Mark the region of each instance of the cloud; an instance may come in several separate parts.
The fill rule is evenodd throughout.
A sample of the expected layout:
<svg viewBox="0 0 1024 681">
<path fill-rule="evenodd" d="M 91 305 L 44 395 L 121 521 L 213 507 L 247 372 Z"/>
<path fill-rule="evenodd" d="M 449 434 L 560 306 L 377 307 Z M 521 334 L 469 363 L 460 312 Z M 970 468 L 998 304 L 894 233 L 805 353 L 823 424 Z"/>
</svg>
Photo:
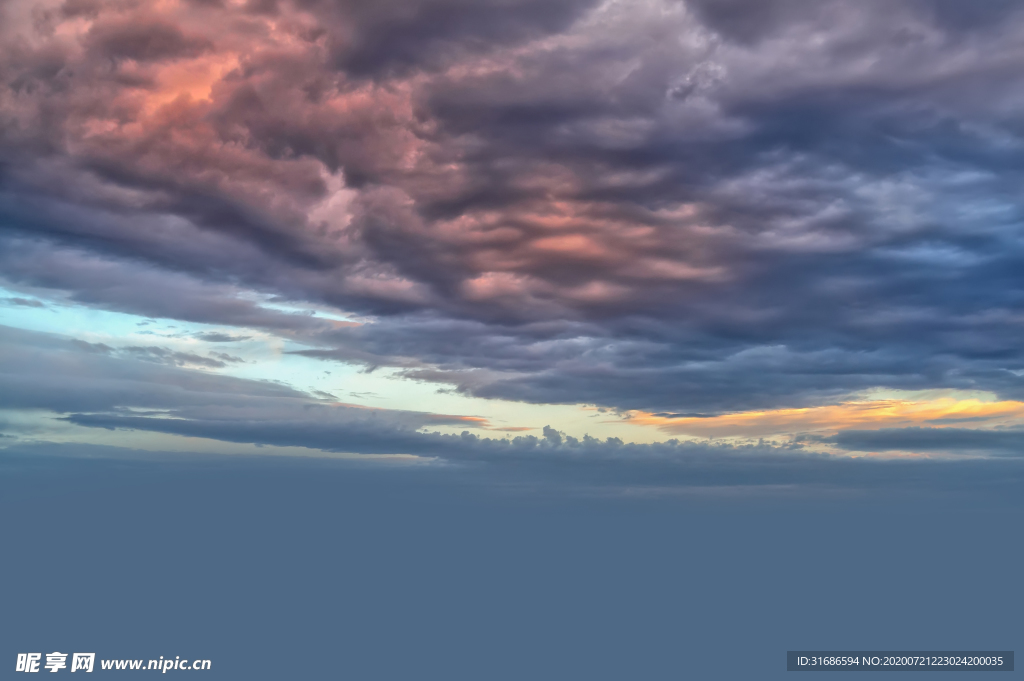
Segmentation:
<svg viewBox="0 0 1024 681">
<path fill-rule="evenodd" d="M 832 441 L 841 448 L 853 451 L 891 451 L 896 450 L 922 452 L 968 452 L 1014 456 L 1024 456 L 1024 431 L 1018 429 L 990 430 L 951 428 L 910 427 L 906 428 L 886 428 L 875 430 L 841 430 Z"/>
<path fill-rule="evenodd" d="M 124 408 L 163 409 L 188 408 L 200 410 L 213 407 L 241 409 L 270 403 L 284 405 L 304 403 L 305 394 L 282 384 L 264 381 L 249 381 L 205 372 L 181 370 L 176 364 L 141 360 L 136 353 L 120 353 L 105 344 L 93 344 L 43 333 L 0 327 L 0 381 L 4 382 L 0 395 L 0 408 L 19 410 L 44 410 L 58 413 L 115 411 Z"/>
<path fill-rule="evenodd" d="M 466 320 L 448 320 L 432 315 L 383 320 L 328 332 L 317 339 L 333 348 L 297 351 L 307 356 L 375 366 L 400 367 L 409 378 L 450 384 L 469 395 L 544 403 L 596 403 L 626 409 L 711 415 L 754 410 L 798 409 L 849 401 L 850 395 L 881 386 L 912 391 L 940 387 L 967 390 L 989 390 L 1011 401 L 1024 397 L 1015 361 L 1004 354 L 968 359 L 927 353 L 912 338 L 880 348 L 818 348 L 804 344 L 746 347 L 739 342 L 719 343 L 716 339 L 683 332 L 668 323 L 631 319 L 622 322 L 588 323 L 565 320 L 506 326 Z"/>
<path fill-rule="evenodd" d="M 85 36 L 83 43 L 90 50 L 114 60 L 130 59 L 139 62 L 155 62 L 186 58 L 195 58 L 211 48 L 212 44 L 209 40 L 199 37 L 189 37 L 175 24 L 162 21 L 145 21 L 136 17 L 130 20 L 110 22 L 96 22 Z"/>
<path fill-rule="evenodd" d="M 128 346 L 118 350 L 124 354 L 145 361 L 150 361 L 170 364 L 176 366 L 183 366 L 190 365 L 211 368 L 222 368 L 230 364 L 245 362 L 240 358 L 226 353 L 212 352 L 206 357 L 193 353 L 174 351 L 167 348 L 152 346 Z"/>
<path fill-rule="evenodd" d="M 240 424 L 274 420 L 313 427 L 317 424 L 362 423 L 415 430 L 430 425 L 488 426 L 488 422 L 480 417 L 378 409 L 338 403 L 325 404 L 312 395 L 278 382 L 243 379 L 199 370 L 195 367 L 216 368 L 239 359 L 216 352 L 212 358 L 155 347 L 113 348 L 105 344 L 0 326 L 0 408 L 19 411 L 38 410 L 60 414 L 122 415 L 139 411 L 160 413 L 162 419 L 219 419 Z"/>
<path fill-rule="evenodd" d="M 89 353 L 95 353 L 123 357 L 128 357 L 138 360 L 175 366 L 190 366 L 208 368 L 224 368 L 230 364 L 245 363 L 243 359 L 226 353 L 212 352 L 206 357 L 194 353 L 175 351 L 165 347 L 151 346 L 129 346 L 114 348 L 102 343 L 92 343 L 76 339 L 69 340 L 71 346 Z"/>
<path fill-rule="evenodd" d="M 64 418 L 73 424 L 93 428 L 139 430 L 244 443 L 313 448 L 325 451 L 371 455 L 404 454 L 436 458 L 451 464 L 493 467 L 500 471 L 522 473 L 536 481 L 603 484 L 615 486 L 690 487 L 788 487 L 794 490 L 820 488 L 874 490 L 879 489 L 949 491 L 961 489 L 1008 488 L 1024 482 L 1024 470 L 1013 461 L 926 459 L 910 460 L 836 457 L 766 444 L 736 445 L 676 441 L 654 444 L 628 444 L 614 438 L 603 439 L 565 437 L 548 427 L 544 437 L 520 436 L 509 439 L 484 438 L 466 431 L 458 435 L 422 432 L 367 422 L 242 421 L 199 418 L 184 420 L 135 416 L 74 414 Z"/>
<path fill-rule="evenodd" d="M 43 302 L 33 299 L 29 299 L 17 297 L 9 297 L 7 298 L 0 299 L 0 303 L 16 306 L 36 308 L 45 308 L 46 306 Z"/>
<path fill-rule="evenodd" d="M 905 400 L 884 399 L 864 400 L 820 407 L 735 413 L 718 416 L 674 414 L 627 413 L 626 417 L 633 423 L 656 426 L 668 433 L 713 437 L 778 435 L 784 433 L 825 431 L 862 432 L 851 430 L 852 426 L 892 431 L 893 426 L 920 423 L 935 425 L 970 424 L 980 427 L 988 427 L 1019 423 L 1024 414 L 1024 403 L 1016 401 L 991 402 L 969 397 L 940 397 L 931 399 Z M 938 433 L 951 429 L 941 428 Z"/>
<path fill-rule="evenodd" d="M 319 319 L 309 313 L 285 312 L 263 304 L 248 290 L 222 282 L 212 282 L 157 268 L 150 268 L 126 258 L 113 258 L 77 248 L 62 248 L 35 241 L 16 239 L 4 243 L 5 248 L 0 253 L 1 276 L 10 286 L 25 288 L 64 303 L 81 304 L 130 314 L 203 323 L 229 325 L 268 330 L 281 335 L 303 335 L 336 328 L 337 323 Z"/>
<path fill-rule="evenodd" d="M 345 28 L 341 35 L 333 34 L 332 56 L 340 67 L 352 74 L 380 76 L 389 72 L 405 71 L 427 67 L 439 68 L 470 53 L 493 51 L 496 47 L 517 43 L 565 29 L 586 10 L 597 4 L 594 0 L 573 0 L 557 2 L 530 0 L 497 1 L 493 0 L 387 0 L 369 5 L 355 1 L 320 3 L 320 9 L 336 12 L 336 24 Z"/>
<path fill-rule="evenodd" d="M 1019 101 L 1024 16 L 1012 2 L 967 9 L 945 1 L 908 0 L 886 4 L 643 0 L 597 3 L 580 0 L 200 3 L 34 3 L 6 2 L 0 37 L 10 48 L 0 60 L 0 266 L 12 285 L 109 310 L 274 331 L 303 341 L 311 356 L 402 369 L 412 379 L 437 382 L 476 396 L 544 403 L 585 403 L 650 412 L 717 414 L 829 405 L 869 388 L 986 390 L 1005 400 L 1024 399 L 1020 329 L 1021 218 Z M 356 329 L 254 303 L 260 296 L 343 309 L 365 321 Z"/>
<path fill-rule="evenodd" d="M 739 444 L 673 440 L 655 444 L 626 443 L 617 438 L 574 438 L 545 425 L 540 436 L 522 435 L 504 439 L 483 437 L 465 431 L 456 436 L 429 431 L 430 426 L 451 425 L 487 426 L 486 420 L 469 417 L 358 408 L 348 405 L 316 403 L 300 394 L 233 396 L 213 403 L 203 389 L 190 388 L 184 398 L 162 404 L 156 412 L 125 408 L 136 402 L 130 397 L 103 411 L 67 413 L 62 419 L 77 426 L 110 430 L 133 430 L 249 444 L 300 447 L 327 452 L 369 455 L 408 455 L 431 458 L 455 464 L 511 467 L 545 479 L 588 481 L 599 479 L 611 484 L 710 486 L 800 486 L 953 488 L 987 479 L 984 462 L 957 462 L 949 458 L 903 460 L 853 459 L 816 452 L 803 444 L 766 442 Z M 950 447 L 941 447 L 941 437 L 918 438 L 923 450 L 948 453 L 964 449 L 1006 450 L 1020 434 L 1004 433 L 995 444 L 977 446 L 976 442 L 988 442 L 991 433 L 953 429 Z M 916 429 L 846 432 L 831 440 L 842 448 L 858 449 L 857 442 L 893 441 L 892 435 Z M 1021 471 L 999 467 L 999 476 L 1020 477 Z M 242 387 L 260 389 L 261 385 L 235 379 Z M 142 390 L 152 407 L 154 393 Z M 185 369 L 173 369 L 178 373 L 196 373 Z M 907 445 L 907 437 L 896 444 Z"/>
<path fill-rule="evenodd" d="M 202 332 L 193 334 L 193 337 L 204 342 L 222 343 L 233 342 L 239 342 L 249 340 L 252 336 L 245 336 L 233 335 L 228 333 L 212 332 Z"/>
<path fill-rule="evenodd" d="M 1005 457 L 1020 434 L 946 429 L 930 438 L 913 435 L 923 451 L 943 452 L 940 458 L 887 459 L 842 457 L 814 451 L 813 443 L 760 441 L 734 444 L 704 440 L 638 444 L 615 438 L 573 437 L 546 425 L 539 435 L 484 437 L 465 430 L 459 435 L 434 432 L 439 426 L 485 429 L 491 425 L 480 417 L 366 408 L 340 403 L 323 394 L 309 394 L 278 383 L 232 378 L 177 365 L 140 360 L 132 353 L 118 353 L 108 346 L 0 326 L 0 408 L 13 412 L 35 411 L 56 416 L 67 425 L 104 431 L 138 431 L 249 444 L 307 448 L 312 456 L 335 452 L 366 455 L 410 455 L 457 467 L 485 467 L 538 482 L 656 487 L 741 487 L 928 490 L 943 491 L 1020 483 L 1024 475 L 1014 457 Z M 869 440 L 906 445 L 908 429 L 867 432 L 845 431 L 834 438 L 838 446 L 852 449 Z M 959 460 L 948 455 L 961 449 L 986 450 L 997 458 Z M 36 432 L 28 439 L 16 437 L 18 429 L 12 421 L 12 446 L 42 440 Z M 937 445 L 949 433 L 949 448 Z"/>
</svg>

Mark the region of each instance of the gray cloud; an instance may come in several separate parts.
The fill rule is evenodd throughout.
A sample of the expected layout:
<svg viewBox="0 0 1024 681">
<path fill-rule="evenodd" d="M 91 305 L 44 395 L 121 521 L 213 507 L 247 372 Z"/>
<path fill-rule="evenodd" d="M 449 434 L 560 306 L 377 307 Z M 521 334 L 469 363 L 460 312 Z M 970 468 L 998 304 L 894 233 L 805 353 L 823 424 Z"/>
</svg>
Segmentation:
<svg viewBox="0 0 1024 681">
<path fill-rule="evenodd" d="M 348 72 L 359 75 L 377 75 L 428 67 L 438 68 L 471 52 L 488 52 L 499 46 L 520 43 L 531 38 L 564 30 L 587 9 L 595 6 L 596 0 L 572 0 L 557 2 L 534 0 L 497 1 L 493 0 L 387 0 L 370 4 L 347 0 L 342 2 L 318 3 L 321 11 L 330 12 L 337 24 L 349 28 L 340 35 L 333 33 L 332 55 L 337 65 Z"/>
<path fill-rule="evenodd" d="M 21 410 L 38 409 L 60 413 L 113 411 L 124 408 L 166 409 L 187 408 L 201 410 L 210 407 L 242 409 L 269 403 L 283 405 L 304 403 L 306 394 L 277 383 L 243 380 L 204 372 L 183 370 L 174 365 L 124 357 L 105 344 L 94 344 L 0 326 L 0 381 L 4 382 L 0 395 L 0 408 Z"/>
<path fill-rule="evenodd" d="M 725 487 L 742 486 L 922 489 L 949 490 L 1021 483 L 1024 473 L 1014 458 L 978 460 L 904 460 L 856 459 L 817 453 L 802 443 L 754 442 L 743 444 L 672 440 L 656 444 L 625 443 L 619 439 L 575 438 L 545 426 L 540 436 L 484 437 L 465 431 L 456 436 L 430 432 L 431 427 L 445 425 L 481 426 L 485 422 L 463 416 L 362 408 L 326 402 L 313 395 L 277 383 L 239 379 L 139 359 L 106 346 L 0 326 L 0 410 L 42 410 L 80 427 L 172 434 L 231 442 L 306 448 L 327 452 L 416 455 L 460 466 L 486 466 L 523 473 L 535 480 L 590 482 L 618 485 Z M 856 448 L 856 438 L 869 436 L 848 432 L 836 438 L 840 446 Z M 970 437 L 970 431 L 951 430 L 953 451 Z M 1006 433 L 1001 445 L 986 447 L 998 454 L 1020 434 Z M 879 431 L 882 441 L 893 434 Z"/>
<path fill-rule="evenodd" d="M 247 291 L 223 282 L 211 282 L 158 268 L 147 267 L 131 260 L 99 255 L 79 248 L 62 248 L 35 241 L 17 239 L 3 242 L 4 249 L 0 251 L 1 281 L 5 280 L 9 285 L 30 289 L 42 295 L 57 295 L 59 300 L 133 314 L 203 323 L 233 325 L 269 330 L 281 334 L 308 334 L 335 328 L 331 324 L 306 313 L 287 313 L 261 304 L 246 295 Z"/>
<path fill-rule="evenodd" d="M 212 368 L 237 359 L 216 352 L 215 359 L 153 347 L 112 348 L 108 345 L 0 326 L 0 409 L 39 410 L 62 414 L 76 413 L 114 416 L 142 410 L 162 414 L 166 419 L 222 419 L 256 423 L 269 419 L 313 426 L 318 423 L 353 423 L 364 422 L 414 430 L 429 425 L 461 424 L 471 427 L 487 424 L 483 419 L 451 415 L 363 408 L 351 405 L 325 405 L 305 392 L 277 382 L 241 379 L 187 368 L 198 366 Z"/>
<path fill-rule="evenodd" d="M 141 62 L 197 57 L 212 47 L 212 42 L 203 38 L 186 36 L 178 26 L 168 22 L 142 20 L 138 17 L 134 17 L 130 20 L 121 22 L 101 22 L 93 25 L 86 37 L 84 42 L 86 46 L 98 53 L 116 60 L 129 59 Z"/>
<path fill-rule="evenodd" d="M 767 444 L 739 445 L 670 441 L 657 444 L 628 444 L 614 438 L 604 440 L 567 437 L 546 426 L 543 438 L 530 435 L 504 439 L 484 438 L 466 431 L 459 435 L 420 432 L 385 424 L 365 421 L 325 423 L 290 420 L 225 420 L 212 418 L 172 419 L 137 416 L 75 414 L 64 417 L 73 424 L 95 428 L 140 430 L 245 443 L 306 447 L 332 452 L 367 454 L 410 454 L 432 457 L 454 464 L 484 466 L 526 474 L 535 480 L 665 487 L 770 487 L 920 490 L 943 491 L 990 488 L 994 491 L 1014 488 L 1024 482 L 1024 469 L 1014 461 L 969 460 L 887 460 L 836 457 Z"/>
<path fill-rule="evenodd" d="M 244 341 L 250 339 L 252 336 L 242 336 L 219 332 L 202 332 L 194 334 L 194 337 L 199 340 L 206 342 L 223 343 Z"/>
<path fill-rule="evenodd" d="M 912 427 L 891 429 L 840 431 L 832 441 L 843 449 L 858 451 L 887 451 L 898 450 L 920 452 L 969 452 L 1015 456 L 1024 456 L 1024 431 L 1012 429 L 1002 430 L 980 430 L 976 429 Z"/>
<path fill-rule="evenodd" d="M 472 394 L 540 402 L 588 402 L 623 408 L 705 413 L 822 403 L 868 387 L 981 389 L 1020 399 L 1024 360 L 1019 345 L 1023 268 L 1019 101 L 1024 71 L 1024 18 L 1015 3 L 827 2 L 485 2 L 426 0 L 410 3 L 195 3 L 175 9 L 83 2 L 26 21 L 8 5 L 0 38 L 17 47 L 0 56 L 0 213 L 0 254 L 6 280 L 87 304 L 145 315 L 278 330 L 314 346 L 311 356 L 401 368 L 414 378 L 445 383 Z M 239 295 L 252 291 L 352 310 L 372 323 L 347 329 L 261 307 Z M 169 70 L 187 62 L 197 70 L 230 62 L 205 93 L 174 93 Z M 80 39 L 56 28 L 71 17 L 89 24 Z"/>
<path fill-rule="evenodd" d="M 41 308 L 47 307 L 44 303 L 38 300 L 18 297 L 10 297 L 6 298 L 0 299 L 0 303 L 16 306 L 24 307 Z"/>
<path fill-rule="evenodd" d="M 191 365 L 212 368 L 222 368 L 230 364 L 245 362 L 241 358 L 225 353 L 213 352 L 205 357 L 198 354 L 171 350 L 167 348 L 152 346 L 128 346 L 120 349 L 120 353 L 145 361 L 150 361 L 179 366 Z"/>
<path fill-rule="evenodd" d="M 90 353 L 114 356 L 127 357 L 138 360 L 175 366 L 195 366 L 209 368 L 224 368 L 230 364 L 243 363 L 243 359 L 226 353 L 212 352 L 207 356 L 187 352 L 175 351 L 165 347 L 151 346 L 128 346 L 117 348 L 101 343 L 91 343 L 77 339 L 70 339 L 69 346 Z"/>
</svg>

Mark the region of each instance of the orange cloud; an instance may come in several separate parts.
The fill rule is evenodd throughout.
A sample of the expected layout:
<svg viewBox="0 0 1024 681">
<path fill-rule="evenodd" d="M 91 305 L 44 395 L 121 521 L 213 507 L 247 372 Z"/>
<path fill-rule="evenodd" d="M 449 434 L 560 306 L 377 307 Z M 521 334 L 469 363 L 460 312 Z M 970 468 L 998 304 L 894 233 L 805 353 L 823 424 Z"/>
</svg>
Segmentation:
<svg viewBox="0 0 1024 681">
<path fill-rule="evenodd" d="M 941 427 L 975 427 L 1003 425 L 1024 421 L 1024 401 L 985 401 L 974 398 L 943 397 L 924 401 L 898 400 L 878 400 L 856 401 L 810 408 L 743 412 L 705 418 L 695 417 L 682 417 L 644 412 L 630 412 L 627 420 L 638 425 L 649 425 L 674 434 L 708 437 L 756 437 L 790 433 L 918 426 Z"/>
</svg>

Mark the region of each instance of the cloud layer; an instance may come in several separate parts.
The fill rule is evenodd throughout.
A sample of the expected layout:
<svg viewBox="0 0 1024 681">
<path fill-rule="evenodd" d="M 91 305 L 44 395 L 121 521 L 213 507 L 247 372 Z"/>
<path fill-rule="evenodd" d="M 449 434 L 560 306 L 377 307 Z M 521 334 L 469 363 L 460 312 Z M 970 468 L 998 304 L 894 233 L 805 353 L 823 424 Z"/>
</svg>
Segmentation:
<svg viewBox="0 0 1024 681">
<path fill-rule="evenodd" d="M 490 424 L 474 416 L 363 408 L 324 399 L 276 383 L 227 377 L 184 366 L 172 356 L 159 363 L 136 352 L 118 352 L 81 341 L 0 326 L 0 410 L 7 413 L 35 413 L 63 424 L 112 434 L 107 448 L 88 445 L 81 449 L 85 455 L 118 456 L 117 431 L 132 431 L 263 446 L 305 448 L 312 455 L 323 453 L 416 456 L 442 465 L 484 470 L 535 482 L 654 488 L 749 488 L 950 491 L 964 489 L 1013 490 L 1024 481 L 1019 430 L 988 431 L 919 429 L 845 430 L 831 439 L 803 442 L 751 441 L 745 444 L 675 439 L 653 444 L 626 443 L 617 438 L 570 437 L 552 427 L 544 427 L 540 436 L 488 437 L 479 431 Z M 13 425 L 3 434 L 4 448 L 16 453 L 74 453 L 74 449 Z M 852 452 L 918 449 L 940 455 L 933 458 L 855 458 L 823 452 L 826 443 Z M 436 432 L 437 426 L 466 427 L 459 435 Z"/>
<path fill-rule="evenodd" d="M 14 0 L 0 10 L 0 272 L 11 287 L 52 292 L 82 303 L 140 314 L 273 330 L 303 340 L 317 357 L 401 368 L 410 378 L 442 383 L 474 395 L 537 402 L 587 403 L 652 412 L 711 414 L 827 404 L 868 388 L 988 390 L 1005 399 L 1022 399 L 1022 241 L 1019 101 L 1024 88 L 1024 15 L 1015 3 L 992 2 L 973 8 L 940 0 L 881 3 L 629 0 L 328 2 L 283 0 L 136 2 Z M 342 326 L 252 303 L 250 292 L 341 308 L 365 323 Z"/>
</svg>

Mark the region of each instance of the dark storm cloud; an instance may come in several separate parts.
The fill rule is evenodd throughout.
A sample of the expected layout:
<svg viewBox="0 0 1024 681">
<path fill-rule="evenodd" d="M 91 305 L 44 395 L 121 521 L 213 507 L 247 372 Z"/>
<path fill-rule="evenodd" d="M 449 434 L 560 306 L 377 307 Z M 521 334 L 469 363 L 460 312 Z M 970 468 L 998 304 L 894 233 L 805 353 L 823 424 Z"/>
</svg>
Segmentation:
<svg viewBox="0 0 1024 681">
<path fill-rule="evenodd" d="M 408 3 L 259 2 L 242 8 L 213 3 L 145 5 L 80 4 L 30 18 L 10 2 L 1 36 L 17 48 L 0 55 L 0 151 L 0 240 L 9 245 L 2 274 L 19 286 L 60 291 L 73 301 L 140 314 L 259 328 L 291 329 L 320 357 L 402 368 L 413 378 L 446 383 L 478 396 L 700 413 L 819 404 L 865 388 L 969 388 L 1024 398 L 1019 330 L 1024 311 L 1019 95 L 1024 87 L 1024 18 L 1015 3 L 845 2 L 478 2 L 427 0 Z M 344 329 L 259 307 L 238 297 L 245 289 L 338 307 L 370 318 L 363 327 Z M 133 278 L 176 287 L 167 296 Z"/>
<path fill-rule="evenodd" d="M 786 26 L 816 18 L 821 12 L 836 8 L 836 3 L 819 3 L 808 5 L 797 0 L 768 0 L 761 2 L 754 0 L 691 0 L 691 5 L 706 24 L 727 39 L 749 44 L 768 38 L 785 30 Z M 906 3 L 923 19 L 930 19 L 945 31 L 954 35 L 980 29 L 989 29 L 1009 19 L 1012 14 L 1021 10 L 1020 5 L 1012 0 L 996 0 L 980 5 L 949 0 L 924 0 L 914 3 Z M 881 3 L 872 3 L 877 6 L 870 9 L 877 10 Z"/>
<path fill-rule="evenodd" d="M 94 25 L 87 35 L 85 41 L 86 45 L 97 52 L 112 59 L 130 59 L 142 62 L 167 60 L 199 56 L 213 46 L 207 39 L 186 36 L 181 29 L 173 24 L 159 21 L 145 21 L 141 22 L 137 20 L 114 23 L 105 22 Z"/>
<path fill-rule="evenodd" d="M 955 357 L 929 355 L 927 347 L 907 339 L 883 348 L 822 348 L 778 345 L 749 347 L 735 340 L 729 343 L 697 333 L 684 333 L 670 325 L 628 321 L 618 325 L 567 322 L 546 322 L 503 328 L 493 324 L 426 317 L 405 317 L 335 330 L 319 338 L 335 342 L 337 349 L 297 351 L 302 355 L 367 365 L 399 367 L 410 378 L 451 384 L 463 392 L 479 396 L 541 402 L 613 404 L 626 409 L 648 409 L 657 404 L 671 410 L 709 414 L 746 409 L 762 409 L 784 404 L 807 407 L 879 385 L 908 390 L 926 389 L 937 384 L 967 390 L 988 388 L 1014 399 L 1024 398 L 1024 378 L 1006 369 L 1016 365 L 1005 353 L 981 354 L 968 361 Z"/>
<path fill-rule="evenodd" d="M 468 52 L 482 52 L 564 30 L 587 9 L 597 4 L 596 0 L 564 0 L 558 3 L 539 0 L 386 0 L 373 3 L 346 0 L 339 2 L 305 4 L 331 13 L 343 30 L 334 35 L 333 49 L 336 65 L 355 75 L 380 75 L 390 71 L 416 69 L 426 66 L 437 67 Z"/>
</svg>

